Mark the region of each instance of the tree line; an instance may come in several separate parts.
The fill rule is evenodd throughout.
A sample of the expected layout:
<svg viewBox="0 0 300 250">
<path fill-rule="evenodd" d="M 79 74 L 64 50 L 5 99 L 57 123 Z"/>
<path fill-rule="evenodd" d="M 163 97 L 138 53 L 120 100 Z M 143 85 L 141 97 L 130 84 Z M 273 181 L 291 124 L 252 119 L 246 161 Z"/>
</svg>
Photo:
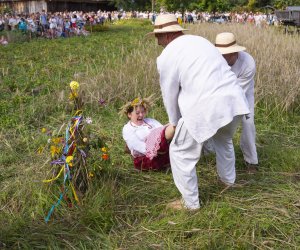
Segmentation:
<svg viewBox="0 0 300 250">
<path fill-rule="evenodd" d="M 270 6 L 276 9 L 284 9 L 288 6 L 300 6 L 300 0 L 113 0 L 113 2 L 118 9 L 129 10 L 138 10 L 159 11 L 162 7 L 167 11 L 181 11 L 185 10 L 190 11 L 194 10 L 199 11 L 206 11 L 210 12 L 223 11 L 258 11 L 263 10 L 266 6 Z"/>
</svg>

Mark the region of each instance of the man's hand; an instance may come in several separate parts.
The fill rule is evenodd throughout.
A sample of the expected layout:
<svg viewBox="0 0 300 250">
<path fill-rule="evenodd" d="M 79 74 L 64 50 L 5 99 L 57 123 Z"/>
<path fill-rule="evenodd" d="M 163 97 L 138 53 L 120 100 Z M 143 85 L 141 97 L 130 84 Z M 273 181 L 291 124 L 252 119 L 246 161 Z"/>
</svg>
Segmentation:
<svg viewBox="0 0 300 250">
<path fill-rule="evenodd" d="M 170 141 L 170 139 L 171 141 L 175 133 L 176 127 L 177 126 L 174 126 L 170 124 L 170 126 L 169 124 L 165 130 L 165 136 L 166 140 Z"/>
</svg>

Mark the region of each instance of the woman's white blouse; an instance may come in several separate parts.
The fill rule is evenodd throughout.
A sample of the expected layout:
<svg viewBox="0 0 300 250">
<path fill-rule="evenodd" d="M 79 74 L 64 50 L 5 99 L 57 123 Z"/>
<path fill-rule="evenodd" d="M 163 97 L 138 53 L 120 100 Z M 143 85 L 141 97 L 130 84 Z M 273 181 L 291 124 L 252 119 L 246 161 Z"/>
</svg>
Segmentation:
<svg viewBox="0 0 300 250">
<path fill-rule="evenodd" d="M 150 133 L 153 129 L 164 126 L 161 123 L 154 119 L 150 118 L 145 118 L 144 121 L 143 125 L 139 125 L 141 126 L 136 125 L 130 121 L 125 125 L 124 126 L 122 132 L 123 138 L 125 141 L 130 151 L 133 156 L 136 156 L 136 152 L 146 155 L 146 148 L 145 139 Z"/>
</svg>

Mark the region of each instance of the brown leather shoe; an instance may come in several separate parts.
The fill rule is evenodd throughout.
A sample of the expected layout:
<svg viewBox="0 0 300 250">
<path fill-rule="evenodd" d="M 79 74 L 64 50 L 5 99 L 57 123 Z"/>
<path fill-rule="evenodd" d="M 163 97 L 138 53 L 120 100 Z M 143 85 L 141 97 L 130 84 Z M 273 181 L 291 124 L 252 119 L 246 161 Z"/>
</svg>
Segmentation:
<svg viewBox="0 0 300 250">
<path fill-rule="evenodd" d="M 247 173 L 250 174 L 254 174 L 258 172 L 259 170 L 259 165 L 257 164 L 251 164 L 247 162 L 245 162 L 246 167 L 247 169 Z"/>
<path fill-rule="evenodd" d="M 184 203 L 184 201 L 181 197 L 181 199 L 178 199 L 167 204 L 166 208 L 174 210 L 183 211 L 197 211 L 200 209 L 198 208 L 194 209 L 186 207 Z"/>
<path fill-rule="evenodd" d="M 235 185 L 233 183 L 223 182 L 222 180 L 218 179 L 218 183 L 225 188 L 229 188 L 233 186 Z"/>
</svg>

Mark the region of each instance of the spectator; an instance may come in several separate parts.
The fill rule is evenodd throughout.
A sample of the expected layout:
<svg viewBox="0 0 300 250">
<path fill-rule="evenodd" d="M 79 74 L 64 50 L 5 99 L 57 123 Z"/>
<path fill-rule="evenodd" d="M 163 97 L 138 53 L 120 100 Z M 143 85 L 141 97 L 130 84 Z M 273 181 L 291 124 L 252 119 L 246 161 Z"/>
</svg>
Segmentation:
<svg viewBox="0 0 300 250">
<path fill-rule="evenodd" d="M 21 18 L 19 23 L 18 24 L 18 29 L 23 32 L 26 32 L 27 30 L 27 25 L 24 18 Z"/>
<path fill-rule="evenodd" d="M 42 26 L 42 33 L 46 32 L 49 28 L 48 24 L 47 15 L 45 11 L 46 10 L 42 10 L 42 12 L 40 16 L 40 23 Z"/>
</svg>

